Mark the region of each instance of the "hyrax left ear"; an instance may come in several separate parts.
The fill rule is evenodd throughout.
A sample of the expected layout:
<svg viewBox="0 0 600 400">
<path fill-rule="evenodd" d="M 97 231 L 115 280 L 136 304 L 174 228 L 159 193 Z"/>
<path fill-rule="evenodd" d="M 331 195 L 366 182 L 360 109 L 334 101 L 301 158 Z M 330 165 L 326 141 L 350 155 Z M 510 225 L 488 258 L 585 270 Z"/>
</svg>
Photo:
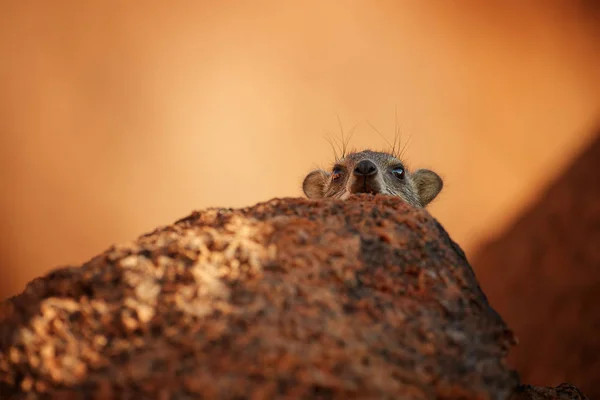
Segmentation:
<svg viewBox="0 0 600 400">
<path fill-rule="evenodd" d="M 325 188 L 329 178 L 329 173 L 322 170 L 316 170 L 309 173 L 305 178 L 303 182 L 303 191 L 307 198 L 321 198 L 324 196 Z"/>
<path fill-rule="evenodd" d="M 424 207 L 430 203 L 441 191 L 443 187 L 443 181 L 439 175 L 432 171 L 427 169 L 419 169 L 412 174 L 412 178 L 422 205 Z"/>
</svg>

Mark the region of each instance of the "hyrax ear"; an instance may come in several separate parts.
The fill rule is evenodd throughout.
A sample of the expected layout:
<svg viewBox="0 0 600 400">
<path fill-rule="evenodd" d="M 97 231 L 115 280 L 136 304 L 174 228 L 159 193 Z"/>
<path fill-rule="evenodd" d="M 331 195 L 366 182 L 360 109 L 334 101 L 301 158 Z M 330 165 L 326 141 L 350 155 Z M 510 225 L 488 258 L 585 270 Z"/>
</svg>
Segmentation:
<svg viewBox="0 0 600 400">
<path fill-rule="evenodd" d="M 314 170 L 308 174 L 305 178 L 303 182 L 303 191 L 307 198 L 322 198 L 324 195 L 325 188 L 329 178 L 329 174 L 325 171 L 321 170 Z"/>
<path fill-rule="evenodd" d="M 412 178 L 422 205 L 424 207 L 430 203 L 441 191 L 443 187 L 443 181 L 439 175 L 432 171 L 427 169 L 419 169 L 412 174 Z"/>
</svg>

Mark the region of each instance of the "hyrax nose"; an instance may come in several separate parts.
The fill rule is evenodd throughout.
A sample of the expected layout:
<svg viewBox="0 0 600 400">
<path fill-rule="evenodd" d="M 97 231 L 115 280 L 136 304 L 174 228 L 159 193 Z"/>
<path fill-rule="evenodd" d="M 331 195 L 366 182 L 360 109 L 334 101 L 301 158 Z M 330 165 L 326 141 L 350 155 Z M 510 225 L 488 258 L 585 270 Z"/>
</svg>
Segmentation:
<svg viewBox="0 0 600 400">
<path fill-rule="evenodd" d="M 354 170 L 354 175 L 359 176 L 371 176 L 376 174 L 377 172 L 377 168 L 375 164 L 371 161 L 369 160 L 361 160 L 356 166 Z"/>
</svg>

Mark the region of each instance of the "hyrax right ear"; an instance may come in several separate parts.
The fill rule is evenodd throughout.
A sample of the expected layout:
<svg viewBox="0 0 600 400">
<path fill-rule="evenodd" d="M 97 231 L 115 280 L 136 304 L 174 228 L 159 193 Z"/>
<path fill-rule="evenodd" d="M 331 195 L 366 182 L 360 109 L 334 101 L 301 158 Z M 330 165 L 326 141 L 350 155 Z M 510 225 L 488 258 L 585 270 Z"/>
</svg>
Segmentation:
<svg viewBox="0 0 600 400">
<path fill-rule="evenodd" d="M 432 171 L 427 169 L 419 169 L 413 173 L 412 178 L 415 184 L 419 198 L 423 207 L 427 206 L 441 191 L 443 187 L 443 181 L 439 175 Z"/>
<path fill-rule="evenodd" d="M 309 173 L 305 178 L 303 182 L 303 191 L 307 198 L 322 198 L 324 195 L 325 188 L 329 178 L 329 174 L 322 170 L 316 170 Z"/>
</svg>

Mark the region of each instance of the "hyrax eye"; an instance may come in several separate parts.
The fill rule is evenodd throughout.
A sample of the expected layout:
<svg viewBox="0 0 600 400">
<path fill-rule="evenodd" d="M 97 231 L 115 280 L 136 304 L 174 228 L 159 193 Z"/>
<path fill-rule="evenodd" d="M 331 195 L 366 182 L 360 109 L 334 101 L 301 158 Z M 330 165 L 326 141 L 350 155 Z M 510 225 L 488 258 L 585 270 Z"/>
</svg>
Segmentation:
<svg viewBox="0 0 600 400">
<path fill-rule="evenodd" d="M 333 169 L 332 174 L 332 180 L 337 180 L 342 176 L 343 170 L 340 168 L 337 167 Z"/>
<path fill-rule="evenodd" d="M 405 171 L 403 167 L 397 166 L 399 167 L 395 167 L 392 169 L 392 173 L 396 178 L 400 179 L 403 179 L 405 176 Z"/>
</svg>

